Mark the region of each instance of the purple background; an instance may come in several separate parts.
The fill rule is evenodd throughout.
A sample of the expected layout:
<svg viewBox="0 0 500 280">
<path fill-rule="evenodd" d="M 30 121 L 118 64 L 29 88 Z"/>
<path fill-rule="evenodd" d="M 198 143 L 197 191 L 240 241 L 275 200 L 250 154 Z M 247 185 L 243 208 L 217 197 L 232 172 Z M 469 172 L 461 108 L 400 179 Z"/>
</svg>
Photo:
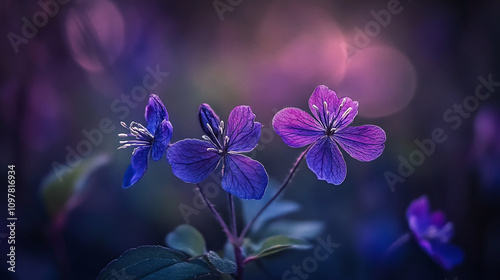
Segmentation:
<svg viewBox="0 0 500 280">
<path fill-rule="evenodd" d="M 172 141 L 201 136 L 196 114 L 199 104 L 207 102 L 224 120 L 235 105 L 250 105 L 264 128 L 260 146 L 253 155 L 266 167 L 271 180 L 279 184 L 302 150 L 287 147 L 272 130 L 270 122 L 274 113 L 284 107 L 293 106 L 307 110 L 307 100 L 316 86 L 323 84 L 360 102 L 359 113 L 353 125 L 376 124 L 387 132 L 386 149 L 379 159 L 368 163 L 361 163 L 344 154 L 349 172 L 342 186 L 334 186 L 317 180 L 304 163 L 284 196 L 302 205 L 301 213 L 287 218 L 323 220 L 327 224 L 321 238 L 328 236 L 342 245 L 310 275 L 310 279 L 493 279 L 500 274 L 500 140 L 499 87 L 476 105 L 473 97 L 482 77 L 500 81 L 500 3 L 496 1 L 364 1 L 232 0 L 235 7 L 219 16 L 211 1 L 74 1 L 49 7 L 49 17 L 36 1 L 5 1 L 0 4 L 0 126 L 1 132 L 0 163 L 5 173 L 9 164 L 16 164 L 16 274 L 6 271 L 7 239 L 0 239 L 0 278 L 8 279 L 93 279 L 106 264 L 129 248 L 147 244 L 164 244 L 164 235 L 184 221 L 178 207 L 182 203 L 192 206 L 193 186 L 182 182 L 173 175 L 165 159 L 151 165 L 144 178 L 130 189 L 121 190 L 123 175 L 129 163 L 131 150 L 116 150 L 122 129 L 118 122 L 143 121 L 147 95 L 140 91 L 146 76 L 157 68 L 164 74 L 145 81 L 164 101 L 174 128 Z M 407 205 L 422 194 L 428 194 L 433 209 L 441 209 L 455 225 L 454 243 L 465 250 L 465 262 L 450 273 L 443 271 L 414 243 L 407 244 L 381 268 L 377 266 L 386 248 L 408 229 L 404 216 Z M 93 132 L 108 121 L 112 123 L 81 160 L 103 155 L 107 161 L 87 177 L 63 228 L 54 235 L 54 224 L 42 195 L 43 182 L 54 176 L 54 162 L 67 165 L 68 149 L 77 151 L 87 139 L 83 130 Z M 441 129 L 447 135 L 411 174 L 391 190 L 384 176 L 388 171 L 398 175 L 398 164 L 419 150 L 414 141 L 431 138 L 434 129 Z M 262 268 L 248 265 L 248 279 L 281 279 L 282 274 L 294 264 L 300 264 L 313 251 L 294 251 L 261 261 Z M 207 237 L 209 249 L 219 250 L 224 242 L 223 233 L 205 209 L 189 221 Z M 0 220 L 5 221 L 7 214 L 7 188 L 5 182 L 0 197 Z M 222 191 L 214 201 L 224 213 L 226 197 Z M 454 112 L 454 106 L 465 102 L 465 113 Z M 479 93 L 488 94 L 484 86 Z M 0 234 L 8 231 L 0 226 Z"/>
</svg>

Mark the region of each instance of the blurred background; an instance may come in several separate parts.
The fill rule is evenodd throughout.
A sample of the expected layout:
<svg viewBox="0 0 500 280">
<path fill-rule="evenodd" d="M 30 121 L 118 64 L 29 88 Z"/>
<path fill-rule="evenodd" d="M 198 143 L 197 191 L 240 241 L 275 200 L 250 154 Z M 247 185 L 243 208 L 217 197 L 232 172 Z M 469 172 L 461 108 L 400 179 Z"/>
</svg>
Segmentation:
<svg viewBox="0 0 500 280">
<path fill-rule="evenodd" d="M 377 160 L 363 164 L 344 154 L 349 172 L 343 184 L 337 187 L 318 180 L 304 162 L 283 197 L 301 205 L 301 211 L 286 218 L 323 221 L 324 227 L 318 237 L 342 244 L 306 278 L 310 279 L 496 279 L 500 273 L 500 84 L 500 1 L 413 1 L 241 0 L 133 1 L 91 0 L 87 1 L 65 0 L 19 1 L 5 0 L 0 3 L 0 94 L 1 164 L 6 178 L 9 165 L 16 165 L 16 273 L 7 272 L 7 227 L 0 227 L 1 279 L 94 279 L 102 268 L 129 248 L 147 244 L 164 245 L 165 234 L 187 221 L 203 233 L 211 250 L 221 250 L 225 237 L 207 209 L 197 209 L 193 187 L 174 177 L 165 159 L 151 164 L 144 178 L 128 190 L 120 187 L 132 150 L 118 150 L 118 133 L 125 133 L 119 122 L 144 121 L 144 109 L 150 91 L 158 94 L 166 106 L 174 129 L 172 141 L 202 136 L 197 119 L 198 105 L 208 102 L 224 120 L 235 105 L 248 104 L 264 126 L 259 147 L 251 155 L 263 163 L 275 186 L 282 181 L 303 149 L 288 148 L 272 130 L 271 119 L 278 110 L 291 106 L 308 110 L 307 100 L 316 86 L 322 84 L 361 103 L 354 125 L 375 124 L 387 131 L 386 151 Z M 410 242 L 381 264 L 381 258 L 391 243 L 409 230 L 404 212 L 411 201 L 425 194 L 430 198 L 432 209 L 441 209 L 456 226 L 452 243 L 464 249 L 465 261 L 451 271 L 444 271 L 414 243 Z M 247 266 L 248 279 L 282 279 L 283 273 L 312 255 L 312 251 L 291 251 Z M 435 129 L 443 131 L 446 140 L 419 159 L 417 142 L 432 138 Z M 0 220 L 7 224 L 7 184 L 2 187 Z M 226 197 L 222 191 L 212 200 L 225 215 Z M 399 171 L 406 161 L 413 167 Z"/>
</svg>

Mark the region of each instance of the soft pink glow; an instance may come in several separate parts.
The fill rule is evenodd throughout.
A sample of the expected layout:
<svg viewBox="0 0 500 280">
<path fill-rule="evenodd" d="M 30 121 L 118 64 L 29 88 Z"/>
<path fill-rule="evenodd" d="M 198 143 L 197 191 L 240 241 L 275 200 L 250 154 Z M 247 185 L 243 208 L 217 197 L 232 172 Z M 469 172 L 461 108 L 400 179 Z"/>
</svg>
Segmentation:
<svg viewBox="0 0 500 280">
<path fill-rule="evenodd" d="M 102 71 L 108 66 L 113 64 L 122 51 L 124 44 L 124 22 L 121 14 L 113 3 L 106 0 L 100 1 L 93 0 L 84 2 L 74 6 L 68 13 L 66 21 L 66 33 L 69 46 L 76 62 L 87 71 L 94 72 Z"/>
<path fill-rule="evenodd" d="M 346 70 L 346 74 L 344 79 L 338 89 L 339 94 L 343 96 L 348 96 L 355 100 L 359 101 L 360 105 L 359 114 L 364 117 L 381 117 L 390 115 L 399 111 L 407 106 L 414 96 L 417 83 L 417 79 L 416 72 L 412 64 L 404 54 L 394 48 L 377 46 L 360 50 L 352 56 Z"/>
</svg>

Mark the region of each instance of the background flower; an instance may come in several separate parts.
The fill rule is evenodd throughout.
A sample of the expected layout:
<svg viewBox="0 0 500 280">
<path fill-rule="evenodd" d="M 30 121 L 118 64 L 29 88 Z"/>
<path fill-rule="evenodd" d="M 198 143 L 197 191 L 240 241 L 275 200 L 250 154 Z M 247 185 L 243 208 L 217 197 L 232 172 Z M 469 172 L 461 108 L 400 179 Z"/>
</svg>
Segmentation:
<svg viewBox="0 0 500 280">
<path fill-rule="evenodd" d="M 419 245 L 440 265 L 446 269 L 450 270 L 456 265 L 463 261 L 463 254 L 462 250 L 455 246 L 448 243 L 453 236 L 453 224 L 447 221 L 444 215 L 441 211 L 430 212 L 430 206 L 427 196 L 423 196 L 411 202 L 408 208 L 406 214 L 409 226 Z"/>
</svg>

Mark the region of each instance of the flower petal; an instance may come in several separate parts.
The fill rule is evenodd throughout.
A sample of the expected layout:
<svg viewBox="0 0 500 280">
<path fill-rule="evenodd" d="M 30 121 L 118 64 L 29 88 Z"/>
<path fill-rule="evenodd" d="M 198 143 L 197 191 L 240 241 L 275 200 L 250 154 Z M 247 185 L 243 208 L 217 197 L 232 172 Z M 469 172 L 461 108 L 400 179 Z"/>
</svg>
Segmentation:
<svg viewBox="0 0 500 280">
<path fill-rule="evenodd" d="M 153 135 L 156 134 L 156 131 L 160 125 L 163 120 L 168 120 L 169 118 L 167 111 L 164 105 L 160 99 L 156 94 L 151 94 L 149 99 L 149 103 L 146 107 L 145 112 L 145 118 L 148 124 L 147 128 Z"/>
<path fill-rule="evenodd" d="M 255 122 L 255 116 L 249 106 L 245 106 L 241 105 L 234 108 L 231 112 L 228 121 L 227 133 L 226 134 L 229 139 L 227 145 L 229 151 L 247 152 L 253 150 L 257 145 L 260 138 L 262 125 L 258 122 Z"/>
<path fill-rule="evenodd" d="M 141 179 L 145 173 L 147 169 L 148 165 L 148 158 L 150 150 L 150 147 L 139 147 L 135 148 L 132 156 L 131 163 L 128 168 L 125 174 L 123 181 L 122 187 L 127 188 L 131 186 Z"/>
<path fill-rule="evenodd" d="M 463 261 L 464 255 L 462 250 L 456 246 L 446 243 L 436 242 L 432 242 L 433 255 L 431 255 L 444 269 L 450 270 L 456 265 Z"/>
<path fill-rule="evenodd" d="M 407 209 L 406 213 L 406 217 L 408 221 L 410 229 L 417 235 L 417 238 L 422 238 L 428 228 L 430 224 L 429 212 L 429 208 L 430 208 L 428 199 L 425 195 L 411 202 Z"/>
<path fill-rule="evenodd" d="M 309 100 L 309 107 L 313 115 L 318 120 L 324 124 L 324 125 L 328 125 L 333 115 L 337 111 L 338 103 L 338 98 L 335 92 L 324 85 L 321 85 L 316 87 L 311 96 Z"/>
<path fill-rule="evenodd" d="M 348 126 L 353 121 L 356 116 L 358 112 L 358 102 L 351 99 L 347 97 L 344 97 L 339 99 L 336 109 L 333 115 L 333 122 L 332 126 L 338 131 Z"/>
<path fill-rule="evenodd" d="M 384 149 L 384 143 L 386 140 L 386 135 L 383 129 L 377 126 L 369 125 L 363 125 L 365 126 L 353 127 L 347 127 L 334 133 L 334 138 L 347 153 L 356 159 L 364 162 L 373 160 L 380 156 Z"/>
<path fill-rule="evenodd" d="M 441 211 L 437 210 L 439 211 L 434 211 L 430 216 L 430 223 L 438 228 L 442 228 L 443 227 L 447 224 L 447 220 L 445 214 Z"/>
<path fill-rule="evenodd" d="M 306 160 L 309 167 L 316 175 L 319 180 L 325 180 L 329 183 L 337 185 L 341 184 L 345 179 L 347 171 L 345 162 L 339 148 L 331 138 L 325 136 L 317 141 L 307 154 Z"/>
<path fill-rule="evenodd" d="M 268 183 L 268 176 L 262 164 L 261 163 L 243 155 L 234 154 L 230 153 L 225 156 L 224 163 L 222 183 L 223 189 L 240 198 L 245 199 L 261 199 L 264 193 Z"/>
<path fill-rule="evenodd" d="M 200 124 L 204 132 L 214 143 L 218 142 L 218 138 L 221 132 L 220 129 L 220 119 L 213 110 L 208 104 L 204 103 L 204 104 L 200 105 L 198 115 Z M 210 126 L 209 128 L 207 124 Z"/>
<path fill-rule="evenodd" d="M 173 127 L 172 126 L 170 122 L 171 121 L 163 120 L 160 126 L 160 129 L 157 130 L 155 136 L 154 141 L 152 147 L 152 151 L 151 155 L 154 161 L 158 161 L 163 156 L 172 136 Z"/>
<path fill-rule="evenodd" d="M 314 91 L 309 100 L 309 107 L 314 116 L 326 127 L 333 127 L 338 130 L 344 128 L 353 121 L 358 112 L 358 102 L 354 101 L 348 97 L 338 98 L 336 92 L 323 85 L 319 85 Z"/>
<path fill-rule="evenodd" d="M 304 146 L 312 143 L 322 137 L 326 133 L 324 128 L 310 115 L 302 110 L 297 108 L 285 108 L 278 112 L 274 117 L 272 123 L 273 127 L 276 132 L 288 146 L 295 148 Z"/>
<path fill-rule="evenodd" d="M 215 151 L 209 149 L 214 148 L 212 143 L 195 139 L 186 139 L 174 143 L 167 151 L 167 159 L 171 166 L 175 176 L 188 183 L 198 183 L 202 181 L 216 168 L 221 156 Z"/>
</svg>

